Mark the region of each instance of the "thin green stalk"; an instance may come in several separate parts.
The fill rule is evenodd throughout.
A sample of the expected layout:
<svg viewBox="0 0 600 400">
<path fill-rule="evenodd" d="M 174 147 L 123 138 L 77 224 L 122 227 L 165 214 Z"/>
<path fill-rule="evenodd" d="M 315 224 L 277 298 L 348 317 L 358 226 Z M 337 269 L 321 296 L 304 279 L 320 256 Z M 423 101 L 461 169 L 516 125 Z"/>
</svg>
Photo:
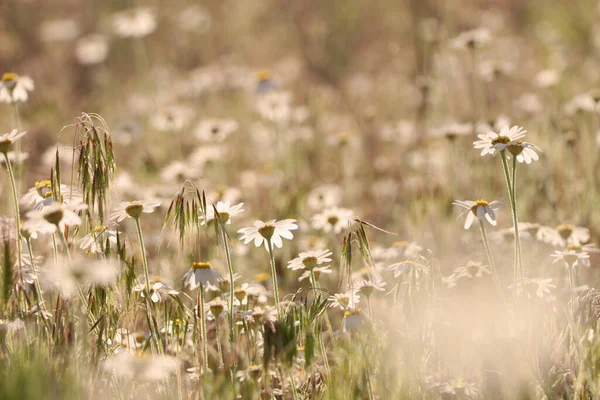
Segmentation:
<svg viewBox="0 0 600 400">
<path fill-rule="evenodd" d="M 513 212 L 513 217 L 515 221 L 515 237 L 518 250 L 517 249 L 519 271 L 518 269 L 519 279 L 523 279 L 523 268 L 522 251 L 520 237 L 520 233 L 518 227 L 518 218 L 516 202 L 516 173 L 517 161 L 516 156 L 513 156 L 512 181 L 512 190 L 513 196 L 512 200 Z"/>
<path fill-rule="evenodd" d="M 567 266 L 569 277 L 569 293 L 570 303 L 571 315 L 574 315 L 574 290 L 573 265 L 569 265 L 566 261 L 564 262 L 568 265 Z"/>
<path fill-rule="evenodd" d="M 501 153 L 501 158 L 506 182 L 508 190 L 512 213 L 515 239 L 514 271 L 513 272 L 513 290 L 515 299 L 518 297 L 517 283 L 520 279 L 519 271 L 520 269 L 519 265 L 520 255 L 520 239 L 518 229 L 518 220 L 516 210 L 516 205 L 514 193 L 514 187 L 511 181 L 508 165 L 504 149 Z"/>
<path fill-rule="evenodd" d="M 59 236 L 69 263 L 70 265 L 71 263 L 71 258 L 69 249 L 67 241 L 63 231 L 57 224 L 56 226 L 59 233 Z"/>
<path fill-rule="evenodd" d="M 485 228 L 483 220 L 479 220 L 479 225 L 480 231 L 484 245 L 486 255 L 492 271 L 492 275 L 496 288 L 501 299 L 503 299 L 503 295 L 497 271 L 494 263 Z"/>
<path fill-rule="evenodd" d="M 14 209 L 16 230 L 17 250 L 17 255 L 19 270 L 19 275 L 22 284 L 21 275 L 22 277 L 22 247 L 20 229 L 21 225 L 20 220 L 20 213 L 19 208 L 17 188 L 13 169 L 10 161 L 7 152 L 4 152 L 4 155 L 8 173 L 12 192 Z"/>
<path fill-rule="evenodd" d="M 52 235 L 53 251 L 54 261 L 57 262 L 58 260 L 58 248 L 56 240 L 56 236 L 53 232 Z"/>
<path fill-rule="evenodd" d="M 219 318 L 220 317 L 215 317 L 215 339 L 216 341 L 218 354 L 219 362 L 222 362 L 223 368 L 225 364 L 224 354 L 223 356 L 223 354 L 222 347 L 220 339 Z"/>
<path fill-rule="evenodd" d="M 207 338 L 206 321 L 204 307 L 204 289 L 202 284 L 200 284 L 198 299 L 199 316 L 201 324 L 201 331 L 203 350 L 203 361 L 204 369 L 203 374 L 206 374 L 208 371 L 208 347 Z"/>
<path fill-rule="evenodd" d="M 281 312 L 279 302 L 279 292 L 277 280 L 276 266 L 275 263 L 272 245 L 270 238 L 267 241 L 268 246 L 268 250 L 270 258 L 271 274 L 272 274 L 273 288 L 275 303 L 278 315 L 278 319 L 281 320 Z"/>
<path fill-rule="evenodd" d="M 232 262 L 228 244 L 227 235 L 225 231 L 224 226 L 221 226 L 222 237 L 225 250 L 226 258 L 228 269 L 230 281 L 229 317 L 230 333 L 230 341 L 232 345 L 235 340 L 234 311 L 233 313 L 234 303 L 234 275 Z"/>
<path fill-rule="evenodd" d="M 141 227 L 140 218 L 134 218 L 136 224 L 136 228 L 138 235 L 142 257 L 142 262 L 145 276 L 146 284 L 146 293 L 145 297 L 146 301 L 146 308 L 149 326 L 150 334 L 152 335 L 154 343 L 158 351 L 161 352 L 161 347 L 159 341 L 158 332 L 153 326 L 153 321 L 151 304 L 150 297 L 150 281 L 148 265 L 143 235 Z"/>
</svg>

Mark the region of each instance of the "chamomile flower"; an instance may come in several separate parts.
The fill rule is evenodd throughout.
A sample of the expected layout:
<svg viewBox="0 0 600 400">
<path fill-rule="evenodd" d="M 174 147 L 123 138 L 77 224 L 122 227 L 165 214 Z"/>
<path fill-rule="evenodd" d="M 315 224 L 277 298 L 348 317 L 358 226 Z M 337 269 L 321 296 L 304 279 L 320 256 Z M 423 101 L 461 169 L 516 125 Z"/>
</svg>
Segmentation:
<svg viewBox="0 0 600 400">
<path fill-rule="evenodd" d="M 207 205 L 206 215 L 200 217 L 202 225 L 209 223 L 215 219 L 215 207 L 219 217 L 223 223 L 227 224 L 231 224 L 231 219 L 236 216 L 240 214 L 244 211 L 243 207 L 244 203 L 240 203 L 233 206 L 232 207 L 229 201 L 224 202 L 219 200 L 216 205 Z"/>
<path fill-rule="evenodd" d="M 173 289 L 168 285 L 159 277 L 150 277 L 149 283 L 150 291 L 150 299 L 153 303 L 157 303 L 161 302 L 164 296 L 175 296 L 179 295 L 179 292 Z M 145 280 L 142 282 L 137 284 L 133 287 L 133 291 L 140 293 L 141 297 L 146 298 L 146 284 Z"/>
<path fill-rule="evenodd" d="M 157 131 L 162 132 L 178 133 L 184 130 L 188 126 L 195 116 L 195 112 L 192 108 L 184 106 L 171 106 L 160 110 L 160 111 L 153 115 L 150 121 L 151 126 Z"/>
<path fill-rule="evenodd" d="M 33 232 L 50 233 L 56 232 L 57 228 L 61 231 L 65 230 L 65 226 L 75 226 L 80 225 L 82 221 L 75 211 L 80 211 L 86 209 L 88 205 L 81 204 L 75 208 L 65 206 L 59 203 L 54 203 L 39 210 L 30 211 L 26 214 L 27 220 L 23 226 Z"/>
<path fill-rule="evenodd" d="M 536 295 L 541 298 L 543 298 L 545 294 L 549 294 L 552 289 L 556 288 L 556 285 L 552 284 L 553 280 L 552 278 L 534 278 L 529 280 L 529 284 L 530 283 L 536 286 Z"/>
<path fill-rule="evenodd" d="M 110 372 L 119 378 L 128 379 L 144 382 L 156 382 L 164 380 L 177 371 L 179 367 L 179 360 L 173 356 L 149 355 L 138 355 L 132 352 L 124 351 L 103 361 L 101 365 L 104 370 Z"/>
<path fill-rule="evenodd" d="M 520 127 L 516 126 L 510 127 L 506 125 L 502 127 L 499 133 L 490 130 L 487 134 L 479 134 L 478 137 L 480 140 L 473 142 L 474 148 L 477 149 L 481 149 L 481 156 L 484 156 L 488 154 L 493 155 L 506 149 L 510 145 L 517 142 L 524 137 L 527 131 Z"/>
<path fill-rule="evenodd" d="M 454 272 L 459 279 L 463 277 L 471 278 L 476 277 L 481 277 L 485 274 L 491 274 L 490 267 L 480 262 L 470 261 L 464 266 L 455 269 Z"/>
<path fill-rule="evenodd" d="M 587 243 L 590 238 L 590 233 L 588 228 L 576 226 L 571 224 L 561 224 L 554 228 L 546 226 L 540 226 L 536 233 L 536 238 L 541 241 L 556 247 L 565 247 L 569 244 Z"/>
<path fill-rule="evenodd" d="M 537 146 L 531 143 L 518 140 L 519 141 L 509 143 L 508 150 L 516 159 L 520 163 L 532 164 L 530 162 L 539 160 L 539 157 L 536 151 L 542 152 Z"/>
<path fill-rule="evenodd" d="M 356 285 L 357 289 L 360 294 L 364 294 L 368 299 L 372 295 L 375 290 L 381 292 L 385 291 L 385 287 L 387 284 L 387 282 L 380 280 L 363 280 Z"/>
<path fill-rule="evenodd" d="M 314 229 L 320 230 L 326 233 L 332 232 L 338 234 L 348 227 L 348 226 L 352 221 L 354 217 L 353 211 L 349 209 L 337 207 L 330 207 L 313 216 L 311 224 Z"/>
<path fill-rule="evenodd" d="M 0 153 L 7 154 L 12 148 L 13 144 L 14 144 L 23 137 L 27 133 L 24 131 L 19 133 L 17 129 L 13 129 L 10 133 L 7 133 L 0 135 Z M 0 90 L 0 99 L 2 92 Z"/>
<path fill-rule="evenodd" d="M 200 122 L 197 127 L 195 133 L 196 137 L 201 140 L 207 142 L 215 142 L 219 143 L 225 141 L 227 137 L 238 129 L 238 124 L 235 120 L 229 119 L 207 119 Z"/>
<path fill-rule="evenodd" d="M 109 44 L 108 39 L 106 36 L 99 34 L 91 34 L 81 38 L 76 42 L 75 49 L 75 55 L 80 64 L 85 65 L 98 65 L 105 61 L 108 55 L 109 49 Z"/>
<path fill-rule="evenodd" d="M 292 231 L 298 229 L 298 226 L 295 219 L 288 219 L 279 221 L 273 220 L 265 222 L 258 220 L 254 222 L 253 227 L 243 228 L 237 231 L 241 234 L 240 240 L 244 241 L 244 245 L 254 241 L 254 246 L 258 247 L 264 244 L 265 248 L 268 249 L 268 240 L 276 247 L 281 248 L 283 244 L 281 239 L 283 238 L 291 240 L 293 237 Z"/>
<path fill-rule="evenodd" d="M 103 286 L 112 284 L 116 279 L 120 270 L 118 263 L 108 260 L 97 260 L 86 258 L 76 258 L 69 262 L 68 260 L 60 258 L 50 262 L 43 267 L 43 277 L 40 281 L 45 287 L 58 289 L 63 296 L 67 297 L 71 297 L 75 295 L 79 286 Z"/>
<path fill-rule="evenodd" d="M 371 321 L 367 314 L 363 312 L 361 308 L 353 308 L 345 311 L 344 318 L 342 322 L 342 332 L 355 332 L 360 331 L 371 326 Z"/>
<path fill-rule="evenodd" d="M 360 302 L 360 298 L 359 294 L 355 291 L 350 291 L 343 293 L 337 293 L 330 296 L 328 300 L 329 302 L 328 306 L 334 308 L 332 307 L 338 308 L 342 310 L 347 310 L 352 308 Z"/>
<path fill-rule="evenodd" d="M 488 44 L 491 40 L 491 35 L 489 30 L 485 28 L 479 28 L 461 32 L 457 37 L 452 40 L 452 46 L 456 49 L 466 49 L 471 50 L 478 49 Z"/>
<path fill-rule="evenodd" d="M 92 231 L 81 239 L 79 243 L 81 249 L 93 254 L 103 253 L 105 251 L 104 247 L 108 241 L 109 245 L 117 245 L 117 231 L 113 230 L 109 230 L 106 226 L 96 226 Z"/>
<path fill-rule="evenodd" d="M 127 218 L 132 218 L 137 219 L 144 213 L 153 213 L 156 207 L 160 206 L 161 202 L 156 200 L 135 200 L 130 202 L 120 202 L 117 208 L 115 208 L 110 218 L 112 220 L 116 220 L 116 222 L 120 222 Z"/>
<path fill-rule="evenodd" d="M 311 190 L 307 198 L 307 204 L 311 210 L 317 210 L 326 208 L 331 207 L 336 207 L 340 204 L 342 197 L 342 192 L 341 188 L 337 185 L 327 184 L 329 185 L 323 185 Z"/>
<path fill-rule="evenodd" d="M 589 267 L 589 253 L 575 249 L 567 249 L 562 251 L 557 250 L 550 256 L 555 259 L 553 263 L 557 262 L 561 260 L 565 262 L 569 266 L 574 267 L 575 265 Z"/>
<path fill-rule="evenodd" d="M 165 182 L 170 183 L 175 182 L 181 184 L 187 180 L 191 180 L 200 176 L 201 171 L 199 168 L 192 166 L 185 162 L 179 161 L 174 161 L 166 166 L 161 172 L 161 179 Z"/>
<path fill-rule="evenodd" d="M 15 73 L 3 73 L 0 84 L 0 102 L 7 103 L 20 102 L 24 102 L 28 100 L 28 92 L 33 91 L 35 87 L 34 82 L 30 77 L 24 76 L 20 76 Z"/>
<path fill-rule="evenodd" d="M 499 201 L 493 201 L 489 203 L 485 200 L 469 201 L 462 201 L 456 200 L 451 204 L 467 209 L 461 215 L 461 216 L 467 213 L 467 217 L 464 225 L 464 229 L 469 229 L 476 217 L 482 221 L 487 220 L 491 225 L 496 226 L 497 223 L 496 218 L 495 211 L 501 208 L 501 205 Z"/>
<path fill-rule="evenodd" d="M 305 269 L 312 270 L 322 264 L 331 262 L 333 260 L 329 257 L 333 254 L 328 248 L 324 250 L 309 251 L 300 253 L 298 257 L 288 262 L 288 267 L 292 270 L 296 270 Z"/>
<path fill-rule="evenodd" d="M 184 275 L 183 280 L 184 285 L 192 290 L 197 288 L 201 285 L 206 288 L 218 286 L 218 282 L 221 277 L 219 273 L 211 268 L 210 262 L 194 262 L 190 270 Z"/>
<path fill-rule="evenodd" d="M 322 267 L 317 267 L 312 270 L 312 272 L 314 275 L 316 280 L 319 281 L 321 275 L 326 274 L 326 275 L 334 273 L 333 272 L 330 268 L 330 266 L 324 266 Z M 302 273 L 298 279 L 299 283 L 307 279 L 311 278 L 311 270 L 307 270 Z"/>
<path fill-rule="evenodd" d="M 114 14 L 112 20 L 114 32 L 121 37 L 144 37 L 154 32 L 157 26 L 155 13 L 150 8 L 139 7 Z"/>
</svg>

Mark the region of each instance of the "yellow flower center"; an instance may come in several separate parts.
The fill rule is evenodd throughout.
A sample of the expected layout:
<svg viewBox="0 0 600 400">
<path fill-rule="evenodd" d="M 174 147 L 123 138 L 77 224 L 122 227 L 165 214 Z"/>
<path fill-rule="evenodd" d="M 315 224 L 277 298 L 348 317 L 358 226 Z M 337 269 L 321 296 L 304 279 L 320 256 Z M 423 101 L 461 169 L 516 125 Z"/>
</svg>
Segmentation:
<svg viewBox="0 0 600 400">
<path fill-rule="evenodd" d="M 311 257 L 307 257 L 303 259 L 302 260 L 303 265 L 307 267 L 310 270 L 314 269 L 317 265 L 317 263 L 318 259 L 316 257 L 312 256 Z"/>
<path fill-rule="evenodd" d="M 497 136 L 499 137 L 493 140 L 492 141 L 492 145 L 499 144 L 507 144 L 510 142 L 510 138 L 506 136 Z"/>
<path fill-rule="evenodd" d="M 274 233 L 275 229 L 275 227 L 271 225 L 267 224 L 264 225 L 264 226 L 258 229 L 258 231 L 265 239 L 270 240 Z"/>
<path fill-rule="evenodd" d="M 564 239 L 568 239 L 571 235 L 573 231 L 573 226 L 570 224 L 560 224 L 556 229 L 560 236 Z"/>
<path fill-rule="evenodd" d="M 43 180 L 39 181 L 36 181 L 35 183 L 35 187 L 37 188 L 46 187 L 50 187 L 51 185 L 51 181 L 49 180 Z"/>
<path fill-rule="evenodd" d="M 50 191 L 46 192 L 43 196 L 45 198 L 47 198 L 52 197 L 53 193 L 52 191 Z"/>
<path fill-rule="evenodd" d="M 44 219 L 48 222 L 52 224 L 57 225 L 62 219 L 64 214 L 63 210 L 59 208 L 54 211 L 48 213 L 44 215 Z"/>
<path fill-rule="evenodd" d="M 6 83 L 8 82 L 12 82 L 17 80 L 19 76 L 17 73 L 9 72 L 8 73 L 4 73 L 2 76 L 2 81 Z"/>
<path fill-rule="evenodd" d="M 483 200 L 478 200 L 474 203 L 476 203 L 476 206 L 487 206 L 490 204 L 487 201 Z"/>
<path fill-rule="evenodd" d="M 94 228 L 94 232 L 97 233 L 104 233 L 102 232 L 106 231 L 107 227 L 105 226 L 98 226 Z"/>
<path fill-rule="evenodd" d="M 272 77 L 272 73 L 270 69 L 262 69 L 257 72 L 256 77 L 259 82 L 264 82 L 270 80 Z"/>
<path fill-rule="evenodd" d="M 258 282 L 264 282 L 269 280 L 270 279 L 270 275 L 267 273 L 261 273 L 255 276 L 255 280 Z"/>
<path fill-rule="evenodd" d="M 357 315 L 363 312 L 361 308 L 356 308 L 354 309 L 345 311 L 344 317 L 348 317 L 353 315 Z"/>
<path fill-rule="evenodd" d="M 567 247 L 568 250 L 580 250 L 582 249 L 582 245 L 581 244 L 577 244 L 573 243 L 572 244 L 568 244 Z"/>
<path fill-rule="evenodd" d="M 125 209 L 126 213 L 131 217 L 136 219 L 140 217 L 142 213 L 143 209 L 143 205 L 138 203 L 137 201 L 133 201 L 129 203 L 129 204 Z"/>
<path fill-rule="evenodd" d="M 401 247 L 406 246 L 408 245 L 408 241 L 397 241 L 392 244 L 393 247 Z"/>
<path fill-rule="evenodd" d="M 334 225 L 339 221 L 339 218 L 336 216 L 329 216 L 327 220 L 329 224 Z"/>
<path fill-rule="evenodd" d="M 195 262 L 191 265 L 194 270 L 207 269 L 211 269 L 211 266 L 210 262 Z"/>
</svg>

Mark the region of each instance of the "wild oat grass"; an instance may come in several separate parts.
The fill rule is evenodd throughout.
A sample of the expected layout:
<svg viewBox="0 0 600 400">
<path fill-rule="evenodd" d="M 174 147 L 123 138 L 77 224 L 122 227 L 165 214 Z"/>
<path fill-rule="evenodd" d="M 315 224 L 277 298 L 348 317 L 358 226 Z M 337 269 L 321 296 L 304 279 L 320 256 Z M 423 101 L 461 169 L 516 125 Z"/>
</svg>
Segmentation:
<svg viewBox="0 0 600 400">
<path fill-rule="evenodd" d="M 592 399 L 600 396 L 598 373 L 600 358 L 598 269 L 600 149 L 600 7 L 593 1 L 515 1 L 489 2 L 410 0 L 207 1 L 81 2 L 10 0 L 0 12 L 0 194 L 0 399 L 506 399 Z"/>
</svg>

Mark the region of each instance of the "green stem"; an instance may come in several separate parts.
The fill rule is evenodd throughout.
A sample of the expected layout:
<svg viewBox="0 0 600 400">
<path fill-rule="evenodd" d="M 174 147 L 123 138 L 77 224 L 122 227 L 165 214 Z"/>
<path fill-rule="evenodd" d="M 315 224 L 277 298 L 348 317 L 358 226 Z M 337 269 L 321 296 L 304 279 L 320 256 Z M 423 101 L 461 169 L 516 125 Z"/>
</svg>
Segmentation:
<svg viewBox="0 0 600 400">
<path fill-rule="evenodd" d="M 17 254 L 19 270 L 19 274 L 22 284 L 22 247 L 20 229 L 20 213 L 19 208 L 17 188 L 13 169 L 10 161 L 7 152 L 4 152 L 4 154 L 12 192 L 14 209 L 16 230 L 17 250 Z"/>
<path fill-rule="evenodd" d="M 149 326 L 150 333 L 153 338 L 153 342 L 155 345 L 157 350 L 161 353 L 161 347 L 159 341 L 158 332 L 153 326 L 152 307 L 151 303 L 150 286 L 150 281 L 148 265 L 146 252 L 143 235 L 141 227 L 140 218 L 134 218 L 135 220 L 138 237 L 142 256 L 142 262 L 145 276 L 146 284 L 146 288 L 145 299 L 147 315 Z"/>
<path fill-rule="evenodd" d="M 141 252 L 142 256 L 142 262 L 145 276 L 146 284 L 146 293 L 149 297 L 150 293 L 150 288 L 149 284 L 150 282 L 148 266 L 146 253 L 141 225 L 139 218 L 135 218 L 136 228 L 140 245 Z"/>
<path fill-rule="evenodd" d="M 270 238 L 267 241 L 268 246 L 268 250 L 270 258 L 271 274 L 272 274 L 273 288 L 275 303 L 278 315 L 278 319 L 281 320 L 281 312 L 279 302 L 279 292 L 277 280 L 276 266 L 275 263 L 272 245 Z"/>
<path fill-rule="evenodd" d="M 216 341 L 219 360 L 219 362 L 222 362 L 223 368 L 225 364 L 225 360 L 223 354 L 220 338 L 219 321 L 219 317 L 215 317 L 215 339 Z"/>
<path fill-rule="evenodd" d="M 71 263 L 71 258 L 69 249 L 67 241 L 63 231 L 57 224 L 56 226 L 59 233 L 59 236 L 69 263 L 70 265 Z"/>
<path fill-rule="evenodd" d="M 229 317 L 230 333 L 230 341 L 233 346 L 235 339 L 234 313 L 234 275 L 232 262 L 228 244 L 227 235 L 225 231 L 224 226 L 221 226 L 222 237 L 225 250 L 226 258 L 228 269 L 230 281 Z"/>
<path fill-rule="evenodd" d="M 479 225 L 480 231 L 484 245 L 486 255 L 492 271 L 492 276 L 497 290 L 500 297 L 503 299 L 503 295 L 501 286 L 496 268 L 494 263 L 489 244 L 483 220 L 479 220 Z"/>
<path fill-rule="evenodd" d="M 202 284 L 200 284 L 199 293 L 199 305 L 198 303 L 199 310 L 199 316 L 201 324 L 201 331 L 203 350 L 203 359 L 204 369 L 203 374 L 208 373 L 208 345 L 207 340 L 206 321 L 204 307 L 204 289 Z"/>
<path fill-rule="evenodd" d="M 523 278 L 523 268 L 522 251 L 520 237 L 520 233 L 518 227 L 518 218 L 516 202 L 516 173 L 517 161 L 516 156 L 513 157 L 512 180 L 512 194 L 513 192 L 512 203 L 513 216 L 515 223 L 515 240 L 517 245 L 518 267 L 518 278 L 521 279 Z"/>
<path fill-rule="evenodd" d="M 501 153 L 501 158 L 506 182 L 508 190 L 511 207 L 514 230 L 515 240 L 514 268 L 513 273 L 513 287 L 515 300 L 519 294 L 518 292 L 517 283 L 521 278 L 519 274 L 520 246 L 520 241 L 518 227 L 518 219 L 516 209 L 516 204 L 514 192 L 514 186 L 511 181 L 508 165 L 504 149 Z M 513 170 L 513 177 L 516 176 Z"/>
</svg>

